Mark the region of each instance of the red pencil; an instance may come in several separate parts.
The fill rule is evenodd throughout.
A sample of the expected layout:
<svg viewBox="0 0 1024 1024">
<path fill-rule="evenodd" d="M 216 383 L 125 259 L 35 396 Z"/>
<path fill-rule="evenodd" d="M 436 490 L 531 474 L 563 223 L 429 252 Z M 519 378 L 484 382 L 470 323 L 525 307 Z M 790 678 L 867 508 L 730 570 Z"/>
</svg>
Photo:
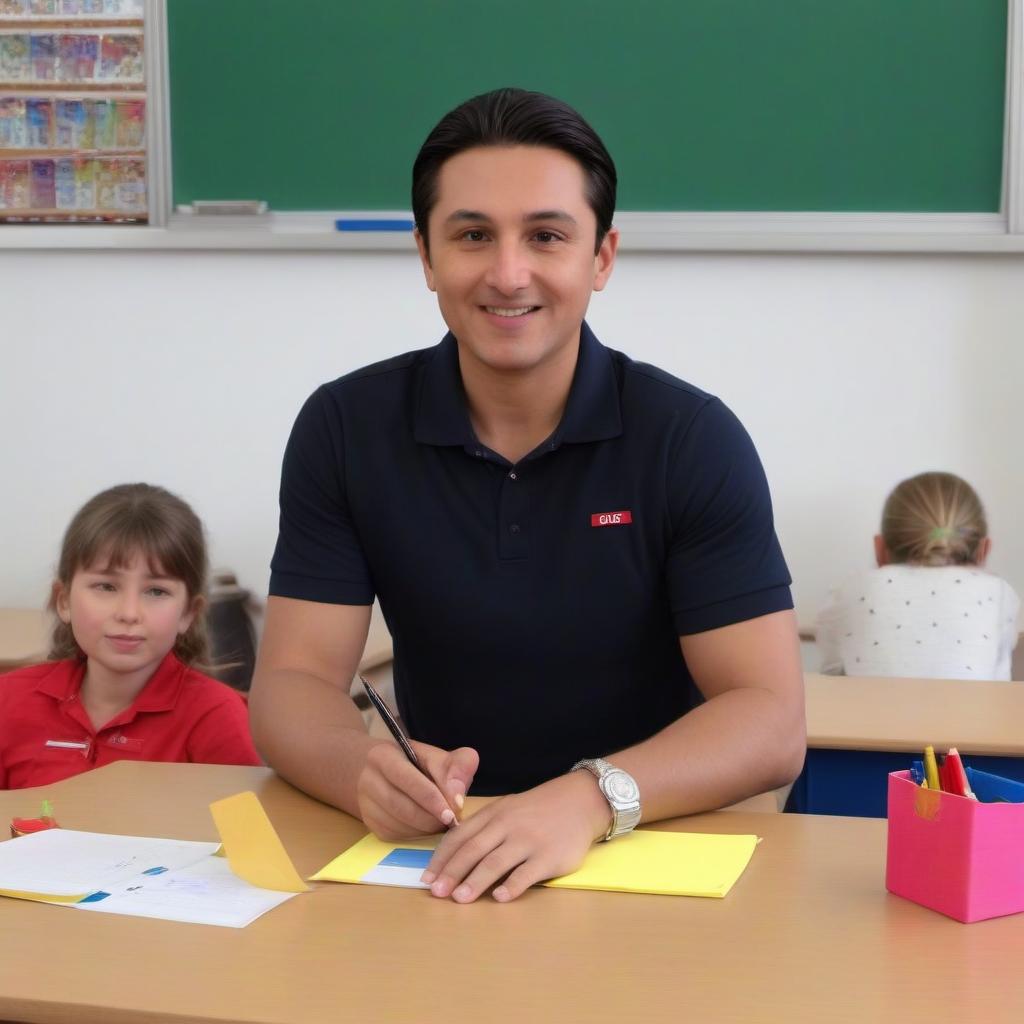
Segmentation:
<svg viewBox="0 0 1024 1024">
<path fill-rule="evenodd" d="M 971 790 L 960 755 L 955 747 L 951 747 L 944 763 L 949 766 L 949 770 L 954 787 L 952 791 L 970 799 L 977 799 L 975 795 Z"/>
</svg>

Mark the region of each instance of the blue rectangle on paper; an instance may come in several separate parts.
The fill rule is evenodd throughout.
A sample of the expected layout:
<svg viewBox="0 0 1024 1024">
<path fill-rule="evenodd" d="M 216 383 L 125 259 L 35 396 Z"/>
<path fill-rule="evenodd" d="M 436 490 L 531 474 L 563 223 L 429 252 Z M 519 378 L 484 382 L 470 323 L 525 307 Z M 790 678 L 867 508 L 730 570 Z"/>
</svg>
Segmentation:
<svg viewBox="0 0 1024 1024">
<path fill-rule="evenodd" d="M 432 850 L 422 850 L 399 848 L 394 850 L 380 861 L 380 866 L 415 868 L 425 869 L 433 854 Z"/>
<path fill-rule="evenodd" d="M 76 902 L 80 903 L 95 903 L 109 897 L 111 894 L 103 891 L 97 891 Z"/>
</svg>

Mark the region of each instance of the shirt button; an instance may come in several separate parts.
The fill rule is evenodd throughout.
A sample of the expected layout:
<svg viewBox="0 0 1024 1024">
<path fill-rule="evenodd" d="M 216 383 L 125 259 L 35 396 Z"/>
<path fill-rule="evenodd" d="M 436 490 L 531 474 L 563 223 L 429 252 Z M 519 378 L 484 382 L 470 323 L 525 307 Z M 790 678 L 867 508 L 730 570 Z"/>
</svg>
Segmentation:
<svg viewBox="0 0 1024 1024">
<path fill-rule="evenodd" d="M 512 523 L 509 528 L 509 532 L 512 534 L 517 534 L 520 532 L 520 528 L 519 524 Z"/>
<path fill-rule="evenodd" d="M 481 457 L 482 455 L 482 451 L 477 449 L 475 453 L 476 457 Z"/>
<path fill-rule="evenodd" d="M 509 478 L 514 481 L 518 479 L 517 475 L 515 471 L 513 471 L 509 473 Z"/>
</svg>

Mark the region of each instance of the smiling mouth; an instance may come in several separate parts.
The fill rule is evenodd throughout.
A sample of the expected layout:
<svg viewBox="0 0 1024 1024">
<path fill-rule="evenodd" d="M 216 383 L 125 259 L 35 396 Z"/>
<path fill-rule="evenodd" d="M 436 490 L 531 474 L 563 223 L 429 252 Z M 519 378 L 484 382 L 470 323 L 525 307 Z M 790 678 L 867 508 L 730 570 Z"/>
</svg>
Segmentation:
<svg viewBox="0 0 1024 1024">
<path fill-rule="evenodd" d="M 539 309 L 539 306 L 504 307 L 490 306 L 485 306 L 484 309 L 491 314 L 508 318 L 513 318 L 525 315 L 533 312 Z"/>
<path fill-rule="evenodd" d="M 108 635 L 107 639 L 116 643 L 123 644 L 130 644 L 142 642 L 144 638 L 141 636 L 129 635 Z"/>
</svg>

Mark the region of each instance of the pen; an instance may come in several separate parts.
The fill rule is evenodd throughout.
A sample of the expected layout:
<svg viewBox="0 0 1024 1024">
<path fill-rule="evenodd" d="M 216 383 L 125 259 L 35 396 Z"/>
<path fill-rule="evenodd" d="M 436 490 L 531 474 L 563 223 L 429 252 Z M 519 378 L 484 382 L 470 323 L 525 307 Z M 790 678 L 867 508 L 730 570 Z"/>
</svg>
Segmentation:
<svg viewBox="0 0 1024 1024">
<path fill-rule="evenodd" d="M 390 732 L 408 759 L 433 785 L 437 783 L 419 760 L 398 720 L 391 712 L 386 703 L 367 679 L 360 674 L 359 679 L 368 697 L 378 712 Z M 448 827 L 452 827 L 458 824 L 457 814 Z"/>
</svg>

